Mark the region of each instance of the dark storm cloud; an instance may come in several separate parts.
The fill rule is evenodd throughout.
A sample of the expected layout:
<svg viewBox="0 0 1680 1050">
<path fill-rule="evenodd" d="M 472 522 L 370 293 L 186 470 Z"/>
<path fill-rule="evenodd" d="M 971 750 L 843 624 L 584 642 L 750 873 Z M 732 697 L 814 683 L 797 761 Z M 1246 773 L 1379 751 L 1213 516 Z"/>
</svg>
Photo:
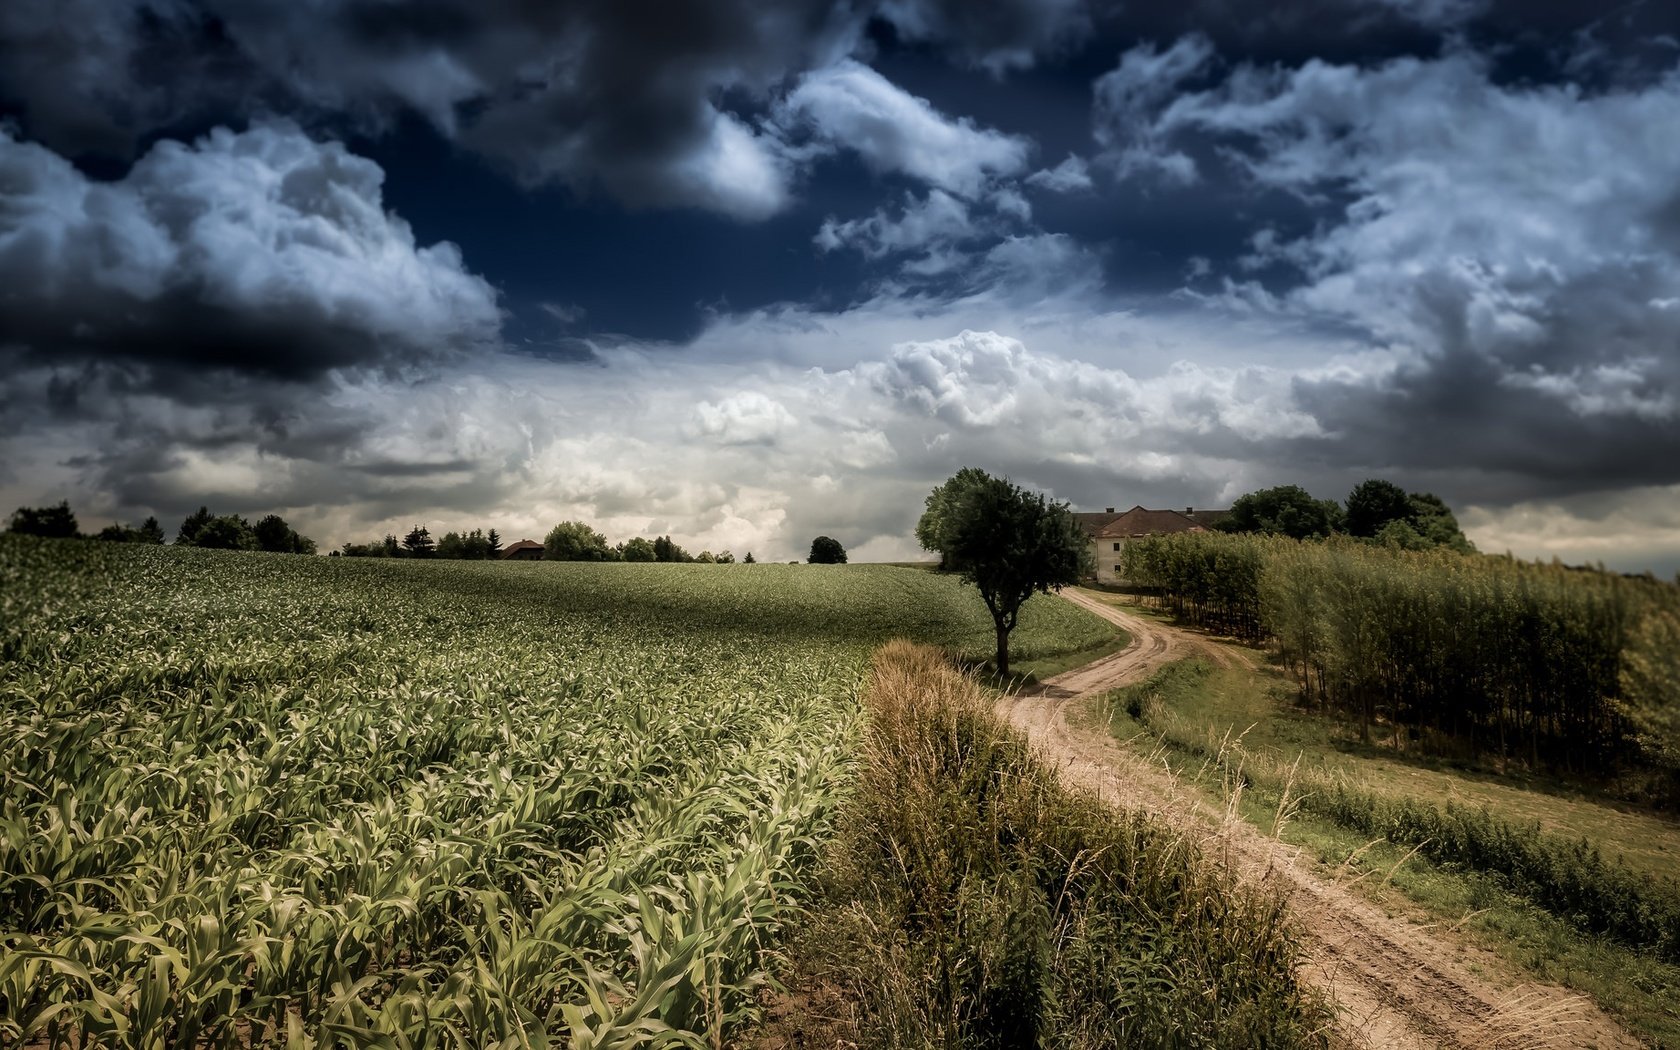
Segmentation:
<svg viewBox="0 0 1680 1050">
<path fill-rule="evenodd" d="M 87 4 L 68 19 L 56 0 L 17 0 L 0 17 L 0 90 L 21 110 L 28 135 L 61 150 L 115 149 L 147 131 L 193 115 L 246 112 L 254 104 L 374 127 L 406 110 L 421 114 L 443 134 L 497 161 L 526 183 L 560 182 L 582 192 L 604 191 L 634 205 L 697 206 L 744 218 L 762 218 L 785 207 L 794 171 L 781 143 L 756 126 L 779 92 L 801 73 L 826 68 L 861 48 L 871 16 L 893 24 L 903 36 L 948 48 L 958 60 L 997 69 L 1023 66 L 1079 34 L 1086 23 L 1083 0 L 1022 0 L 978 6 L 919 0 L 874 4 L 807 0 L 692 2 L 592 0 L 561 4 L 506 0 L 475 4 L 432 0 L 396 5 L 376 0 L 344 0 L 305 6 L 243 0 L 118 0 Z"/>
<path fill-rule="evenodd" d="M 1090 6 L 1083 0 L 998 0 L 988 3 L 974 3 L 967 0 L 882 0 L 878 13 L 903 37 L 910 40 L 931 42 L 946 49 L 963 64 L 1000 74 L 1008 69 L 1030 68 L 1043 56 L 1052 55 L 1081 41 L 1093 27 Z"/>
<path fill-rule="evenodd" d="M 149 365 L 161 380 L 180 373 L 191 383 L 208 372 L 231 371 L 300 382 L 337 369 L 421 365 L 497 341 L 499 318 L 494 289 L 467 271 L 452 244 L 419 246 L 407 224 L 382 209 L 380 168 L 333 143 L 317 143 L 292 125 L 271 123 L 237 134 L 219 130 L 190 146 L 162 141 L 116 182 L 92 182 L 48 149 L 0 134 L 0 326 L 5 342 L 49 362 L 84 357 Z"/>
</svg>

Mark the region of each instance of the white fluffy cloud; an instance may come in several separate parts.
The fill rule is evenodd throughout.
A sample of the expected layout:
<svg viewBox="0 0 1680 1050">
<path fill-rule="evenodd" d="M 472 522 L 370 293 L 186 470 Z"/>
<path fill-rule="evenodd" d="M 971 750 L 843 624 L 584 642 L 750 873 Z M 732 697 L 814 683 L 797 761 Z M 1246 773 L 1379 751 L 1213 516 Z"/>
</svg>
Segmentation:
<svg viewBox="0 0 1680 1050">
<path fill-rule="evenodd" d="M 901 173 L 948 192 L 969 198 L 979 194 L 990 177 L 1015 174 L 1025 169 L 1031 144 L 1024 139 L 977 126 L 969 118 L 949 118 L 923 99 L 904 91 L 870 68 L 850 59 L 805 75 L 783 103 L 776 121 L 791 133 L 805 129 L 828 148 L 842 147 L 854 151 L 875 171 Z"/>
<path fill-rule="evenodd" d="M 1055 167 L 1035 172 L 1024 180 L 1028 185 L 1053 193 L 1067 194 L 1090 191 L 1094 185 L 1090 175 L 1088 163 L 1079 155 L 1071 154 Z"/>
<path fill-rule="evenodd" d="M 691 434 L 727 445 L 772 445 L 778 437 L 796 424 L 794 418 L 780 402 L 758 391 L 745 391 L 722 398 L 718 402 L 702 401 L 696 406 Z"/>
<path fill-rule="evenodd" d="M 1214 59 L 1213 45 L 1203 36 L 1189 34 L 1162 52 L 1154 43 L 1145 43 L 1124 53 L 1117 67 L 1099 78 L 1093 86 L 1093 137 L 1103 150 L 1102 159 L 1120 175 L 1153 174 L 1171 181 L 1188 182 L 1196 178 L 1196 163 L 1176 146 L 1157 122 L 1161 110 L 1179 93 L 1181 83 L 1205 71 Z"/>
<path fill-rule="evenodd" d="M 896 216 L 881 208 L 868 217 L 843 221 L 831 217 L 822 224 L 814 241 L 824 252 L 850 247 L 873 259 L 891 254 L 934 249 L 977 238 L 989 231 L 972 217 L 968 203 L 935 188 L 920 200 L 907 194 L 901 211 Z"/>
</svg>

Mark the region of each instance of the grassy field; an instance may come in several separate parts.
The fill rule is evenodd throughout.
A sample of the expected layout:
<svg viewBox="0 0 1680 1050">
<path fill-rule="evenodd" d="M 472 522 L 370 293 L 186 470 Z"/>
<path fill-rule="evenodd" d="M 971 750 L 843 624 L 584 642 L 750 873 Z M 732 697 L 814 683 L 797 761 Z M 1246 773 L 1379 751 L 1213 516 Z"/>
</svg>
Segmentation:
<svg viewBox="0 0 1680 1050">
<path fill-rule="evenodd" d="M 783 929 L 801 910 L 852 775 L 860 687 L 872 648 L 892 636 L 920 639 L 976 659 L 991 646 L 990 621 L 974 591 L 923 570 L 870 566 L 509 564 L 309 558 L 0 537 L 0 1044 L 125 1046 L 711 1046 L 749 1021 Z M 1064 603 L 1038 598 L 1026 607 L 1015 650 L 1029 664 L 1112 644 L 1111 628 Z"/>
<path fill-rule="evenodd" d="M 1503 775 L 1485 767 L 1467 768 L 1360 742 L 1358 724 L 1301 708 L 1293 682 L 1264 665 L 1264 653 L 1249 651 L 1263 666 L 1219 668 L 1199 659 L 1168 666 L 1151 680 L 1108 697 L 1102 713 L 1115 735 L 1151 752 L 1159 750 L 1179 774 L 1222 802 L 1240 787 L 1239 810 L 1251 822 L 1295 844 L 1387 905 L 1457 930 L 1539 976 L 1588 993 L 1655 1046 L 1680 1047 L 1680 971 L 1669 934 L 1680 911 L 1680 828 L 1671 818 L 1617 804 L 1588 788 L 1530 774 Z"/>
</svg>

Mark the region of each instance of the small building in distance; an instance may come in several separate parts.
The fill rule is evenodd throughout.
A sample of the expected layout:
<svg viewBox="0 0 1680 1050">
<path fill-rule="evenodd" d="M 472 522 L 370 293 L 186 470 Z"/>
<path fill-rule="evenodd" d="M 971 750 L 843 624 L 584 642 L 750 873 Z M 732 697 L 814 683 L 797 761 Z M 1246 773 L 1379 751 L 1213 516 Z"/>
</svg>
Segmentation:
<svg viewBox="0 0 1680 1050">
<path fill-rule="evenodd" d="M 1153 510 L 1136 506 L 1120 513 L 1111 507 L 1102 512 L 1076 512 L 1075 516 L 1089 538 L 1095 558 L 1096 580 L 1099 584 L 1125 585 L 1121 558 L 1124 544 L 1134 538 L 1189 532 L 1206 532 L 1229 514 L 1229 510 L 1210 510 L 1188 507 L 1183 510 Z"/>
<path fill-rule="evenodd" d="M 528 539 L 524 539 L 508 545 L 503 548 L 500 557 L 504 560 L 542 560 L 544 548 L 542 544 Z"/>
</svg>

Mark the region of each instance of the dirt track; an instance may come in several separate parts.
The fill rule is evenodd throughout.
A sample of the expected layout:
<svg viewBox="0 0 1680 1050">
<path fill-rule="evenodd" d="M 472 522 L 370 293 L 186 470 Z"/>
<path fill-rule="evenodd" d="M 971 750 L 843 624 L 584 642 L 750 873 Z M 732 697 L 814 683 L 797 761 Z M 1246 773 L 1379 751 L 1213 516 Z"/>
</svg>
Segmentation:
<svg viewBox="0 0 1680 1050">
<path fill-rule="evenodd" d="M 1249 661 L 1244 653 L 1190 632 L 1166 627 L 1071 590 L 1062 596 L 1126 629 L 1133 639 L 1125 650 L 1050 680 L 1037 691 L 1000 698 L 997 713 L 1025 731 L 1070 781 L 1084 786 L 1114 805 L 1155 811 L 1182 825 L 1206 829 L 1209 847 L 1243 879 L 1261 880 L 1282 890 L 1305 941 L 1304 979 L 1333 997 L 1338 1013 L 1338 1040 L 1347 1046 L 1380 1048 L 1635 1047 L 1641 1046 L 1588 999 L 1556 986 L 1519 983 L 1502 962 L 1423 925 L 1391 917 L 1356 891 L 1310 869 L 1296 849 L 1198 800 L 1167 772 L 1114 740 L 1103 728 L 1072 724 L 1068 716 L 1099 693 L 1141 680 L 1168 661 L 1200 653 L 1223 665 Z"/>
</svg>

